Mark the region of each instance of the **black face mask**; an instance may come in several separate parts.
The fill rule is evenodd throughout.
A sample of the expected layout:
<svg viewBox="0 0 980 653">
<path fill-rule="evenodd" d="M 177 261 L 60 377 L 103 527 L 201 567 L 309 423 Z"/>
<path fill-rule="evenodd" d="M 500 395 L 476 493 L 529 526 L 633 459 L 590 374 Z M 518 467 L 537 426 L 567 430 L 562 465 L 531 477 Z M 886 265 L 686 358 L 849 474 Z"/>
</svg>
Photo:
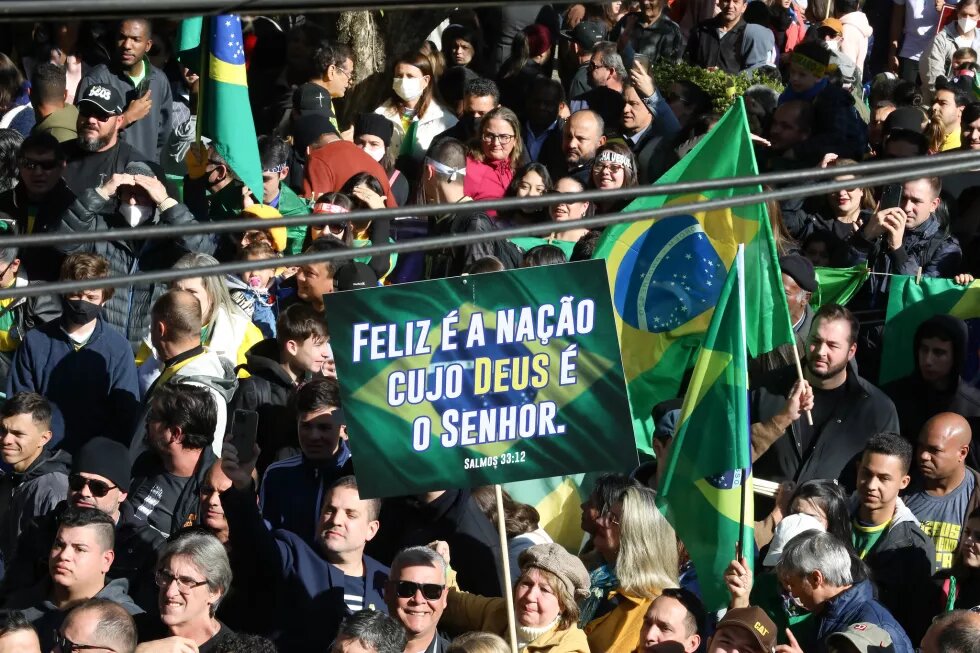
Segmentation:
<svg viewBox="0 0 980 653">
<path fill-rule="evenodd" d="M 465 131 L 469 134 L 474 135 L 476 134 L 482 118 L 477 118 L 474 114 L 466 113 L 461 117 L 461 122 L 463 122 Z"/>
<path fill-rule="evenodd" d="M 102 306 L 85 300 L 71 300 L 62 298 L 62 315 L 66 322 L 72 325 L 79 326 L 86 324 L 97 318 L 101 314 Z"/>
</svg>

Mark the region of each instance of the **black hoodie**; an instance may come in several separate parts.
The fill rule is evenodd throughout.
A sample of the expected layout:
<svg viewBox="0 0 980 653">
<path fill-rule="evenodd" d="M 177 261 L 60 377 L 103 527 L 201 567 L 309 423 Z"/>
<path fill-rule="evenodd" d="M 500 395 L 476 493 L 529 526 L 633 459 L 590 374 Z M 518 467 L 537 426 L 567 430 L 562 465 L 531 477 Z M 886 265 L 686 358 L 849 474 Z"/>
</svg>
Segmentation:
<svg viewBox="0 0 980 653">
<path fill-rule="evenodd" d="M 968 418 L 980 417 L 980 391 L 965 383 L 961 375 L 968 335 L 968 327 L 964 321 L 950 315 L 940 314 L 932 317 L 923 322 L 916 331 L 911 350 L 914 361 L 914 370 L 912 374 L 887 384 L 882 388 L 895 403 L 899 416 L 901 434 L 913 444 L 917 442 L 920 430 L 931 417 L 943 412 L 953 412 Z M 952 344 L 953 368 L 950 373 L 949 390 L 941 391 L 936 389 L 922 378 L 919 365 L 918 351 L 923 338 L 943 333 Z"/>
<path fill-rule="evenodd" d="M 246 363 L 238 368 L 247 370 L 250 376 L 241 380 L 229 406 L 229 414 L 238 409 L 256 411 L 258 415 L 258 444 L 261 451 L 257 466 L 260 474 L 277 458 L 277 452 L 284 448 L 298 448 L 295 411 L 289 401 L 295 385 L 280 363 L 279 343 L 271 338 L 257 343 L 246 354 Z"/>
<path fill-rule="evenodd" d="M 2 515 L 2 530 L 0 530 L 0 555 L 2 555 L 4 568 L 14 559 L 17 545 L 22 530 L 37 517 L 49 511 L 66 498 L 68 489 L 68 475 L 71 465 L 71 456 L 62 450 L 52 452 L 45 448 L 37 459 L 22 473 L 10 473 L 0 477 L 0 515 Z"/>
</svg>

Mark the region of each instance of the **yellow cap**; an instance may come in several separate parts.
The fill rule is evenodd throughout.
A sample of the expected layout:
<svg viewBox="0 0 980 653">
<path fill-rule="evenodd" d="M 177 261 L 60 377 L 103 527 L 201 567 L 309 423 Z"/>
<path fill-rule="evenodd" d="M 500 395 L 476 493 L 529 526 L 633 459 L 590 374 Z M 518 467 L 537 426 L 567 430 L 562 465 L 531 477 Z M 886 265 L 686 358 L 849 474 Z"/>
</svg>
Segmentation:
<svg viewBox="0 0 980 653">
<path fill-rule="evenodd" d="M 243 210 L 243 216 L 250 216 L 262 219 L 282 218 L 282 216 L 276 208 L 262 204 L 253 204 Z M 278 252 L 284 252 L 287 242 L 287 229 L 284 227 L 276 227 L 266 230 L 269 234 L 273 241 L 273 245 Z"/>
</svg>

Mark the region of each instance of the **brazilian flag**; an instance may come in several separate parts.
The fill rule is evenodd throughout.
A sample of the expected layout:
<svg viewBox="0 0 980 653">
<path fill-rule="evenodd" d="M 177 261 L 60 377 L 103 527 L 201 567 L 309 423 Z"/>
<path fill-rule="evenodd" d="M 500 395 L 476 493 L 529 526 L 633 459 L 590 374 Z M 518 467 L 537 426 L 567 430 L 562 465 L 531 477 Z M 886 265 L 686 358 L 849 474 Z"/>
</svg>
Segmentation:
<svg viewBox="0 0 980 653">
<path fill-rule="evenodd" d="M 809 304 L 815 308 L 832 303 L 845 305 L 854 297 L 867 280 L 870 274 L 866 262 L 859 265 L 847 268 L 815 267 L 818 288 L 811 296 Z"/>
<path fill-rule="evenodd" d="M 606 261 L 638 449 L 651 453 L 652 409 L 658 402 L 677 397 L 684 372 L 692 366 L 739 244 L 744 244 L 746 301 L 749 308 L 747 339 L 749 354 L 753 357 L 794 341 L 771 228 L 765 204 L 674 215 L 607 228 L 594 255 Z M 758 174 L 743 101 L 741 97 L 694 149 L 660 179 L 659 183 L 674 183 Z M 761 192 L 759 185 L 678 195 L 643 197 L 628 205 L 627 212 L 708 200 L 740 197 Z"/>
<path fill-rule="evenodd" d="M 915 333 L 921 323 L 937 314 L 947 314 L 967 321 L 970 335 L 962 375 L 967 380 L 975 379 L 979 372 L 977 355 L 969 353 L 978 351 L 978 327 L 977 320 L 980 316 L 980 281 L 975 281 L 968 286 L 962 286 L 949 279 L 923 277 L 918 284 L 912 276 L 896 275 L 891 278 L 884 333 L 879 385 L 907 376 L 914 371 L 914 354 L 912 347 Z"/>
<path fill-rule="evenodd" d="M 177 42 L 178 60 L 200 75 L 200 95 L 198 105 L 199 134 L 211 140 L 211 144 L 258 200 L 263 198 L 262 172 L 254 123 L 249 101 L 242 30 L 239 15 L 228 14 L 206 17 L 194 17 L 183 20 Z"/>
<path fill-rule="evenodd" d="M 753 558 L 753 519 L 751 487 L 746 341 L 746 299 L 741 267 L 737 262 L 728 273 L 723 283 L 684 401 L 657 500 L 680 539 L 684 543 L 697 570 L 705 606 L 710 610 L 721 609 L 728 604 L 729 597 L 723 581 L 723 572 L 735 556 L 737 543 L 741 535 L 747 561 Z"/>
</svg>

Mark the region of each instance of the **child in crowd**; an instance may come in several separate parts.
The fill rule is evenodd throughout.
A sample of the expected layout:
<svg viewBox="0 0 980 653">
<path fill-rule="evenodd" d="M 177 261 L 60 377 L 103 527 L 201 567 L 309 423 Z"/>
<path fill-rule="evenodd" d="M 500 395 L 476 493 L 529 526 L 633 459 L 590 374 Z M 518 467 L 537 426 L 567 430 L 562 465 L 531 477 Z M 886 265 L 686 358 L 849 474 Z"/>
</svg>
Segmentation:
<svg viewBox="0 0 980 653">
<path fill-rule="evenodd" d="M 275 291 L 278 284 L 275 267 L 270 264 L 262 264 L 236 275 L 228 275 L 226 281 L 232 299 L 251 319 L 254 324 L 260 329 L 266 338 L 274 338 L 276 334 L 276 320 L 278 309 Z M 247 245 L 240 251 L 239 261 L 267 261 L 278 258 L 276 253 L 268 243 L 260 240 Z"/>
</svg>

